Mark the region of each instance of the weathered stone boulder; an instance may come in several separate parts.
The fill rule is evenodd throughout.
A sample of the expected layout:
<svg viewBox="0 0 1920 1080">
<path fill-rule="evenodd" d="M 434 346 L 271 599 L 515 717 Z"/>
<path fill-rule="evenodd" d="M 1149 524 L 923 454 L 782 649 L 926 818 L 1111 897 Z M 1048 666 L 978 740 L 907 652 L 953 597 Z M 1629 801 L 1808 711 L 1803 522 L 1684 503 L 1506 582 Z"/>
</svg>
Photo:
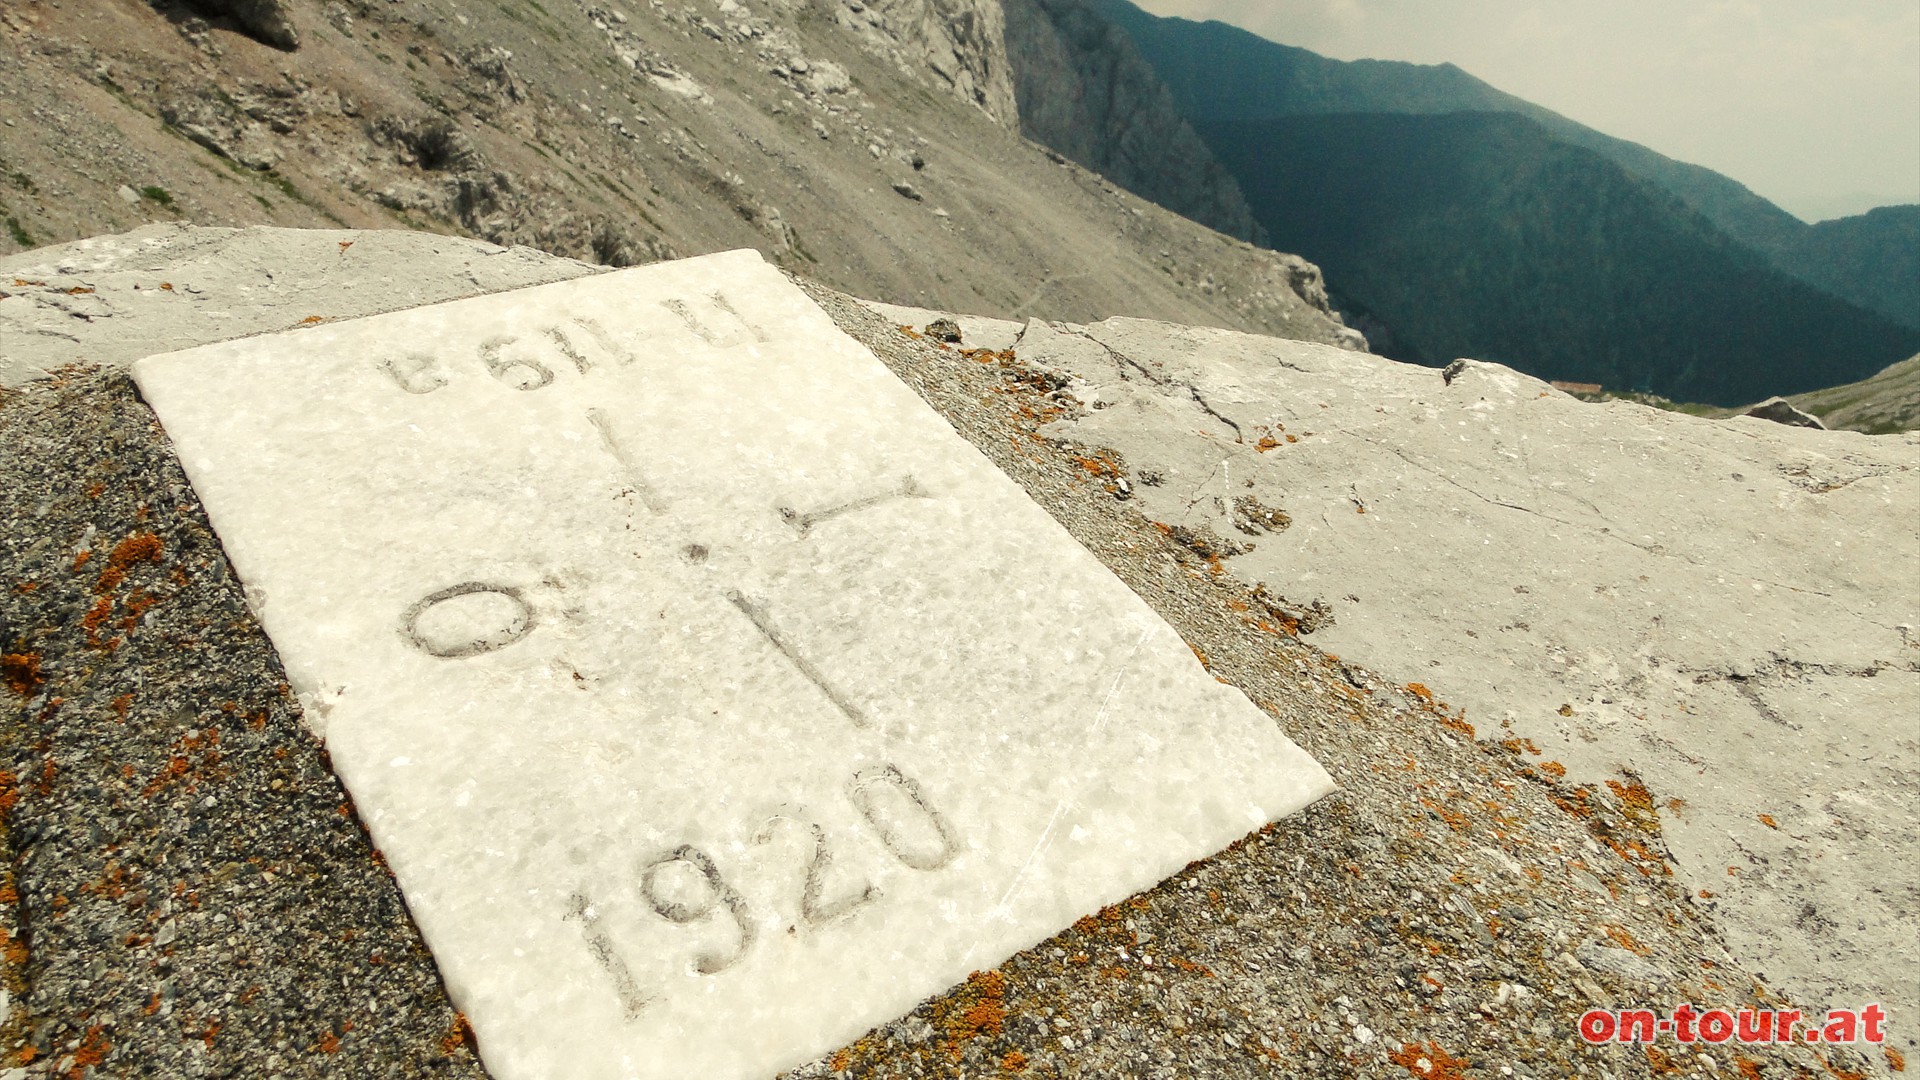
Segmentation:
<svg viewBox="0 0 1920 1080">
<path fill-rule="evenodd" d="M 298 49 L 299 36 L 294 26 L 286 0 L 190 0 L 192 6 L 210 16 L 230 18 L 244 33 L 266 44 L 288 51 Z"/>
</svg>

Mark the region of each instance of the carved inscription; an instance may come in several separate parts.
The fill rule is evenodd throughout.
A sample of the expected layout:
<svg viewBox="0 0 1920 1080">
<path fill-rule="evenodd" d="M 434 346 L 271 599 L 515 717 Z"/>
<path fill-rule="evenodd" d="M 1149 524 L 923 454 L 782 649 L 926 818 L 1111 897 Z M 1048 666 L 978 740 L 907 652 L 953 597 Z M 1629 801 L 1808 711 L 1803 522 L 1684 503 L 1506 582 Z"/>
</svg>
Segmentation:
<svg viewBox="0 0 1920 1080">
<path fill-rule="evenodd" d="M 727 592 L 727 599 L 746 616 L 768 641 L 806 677 L 857 727 L 866 728 L 871 726 L 871 721 L 859 707 L 849 700 L 831 684 L 824 674 L 778 631 L 763 606 L 754 602 L 736 590 Z"/>
<path fill-rule="evenodd" d="M 878 898 L 881 892 L 871 883 L 865 884 L 860 891 L 842 896 L 834 901 L 823 901 L 822 897 L 832 857 L 825 830 L 811 819 L 782 814 L 769 819 L 753 837 L 754 843 L 765 844 L 772 839 L 775 826 L 782 822 L 803 825 L 814 843 L 802 881 L 799 909 L 802 921 L 810 927 L 818 927 L 849 914 Z"/>
<path fill-rule="evenodd" d="M 630 484 L 649 512 L 657 516 L 665 512 L 665 504 L 648 480 L 636 460 L 619 441 L 613 430 L 611 422 L 604 410 L 594 408 L 586 411 L 589 421 L 601 438 L 603 445 L 622 467 Z"/>
<path fill-rule="evenodd" d="M 594 959 L 609 976 L 613 983 L 628 1022 L 638 1018 L 650 1001 L 641 991 L 631 971 L 615 950 L 610 937 L 600 922 L 599 914 L 593 904 L 582 893 L 571 896 L 571 906 L 566 918 L 581 923 L 583 936 Z"/>
<path fill-rule="evenodd" d="M 519 391 L 535 391 L 554 384 L 560 362 L 585 376 L 606 362 L 625 367 L 636 359 L 600 323 L 589 317 L 571 317 L 562 324 L 547 327 L 530 336 L 494 335 L 479 342 L 474 354 L 481 368 L 501 383 Z M 451 378 L 434 355 L 415 351 L 376 360 L 375 366 L 404 392 L 424 396 L 449 385 Z M 731 313 L 732 309 L 717 293 L 713 301 L 720 310 Z M 764 340 L 736 330 L 734 337 Z M 682 319 L 695 319 L 691 307 Z M 707 340 L 713 333 L 708 330 L 701 335 Z"/>
<path fill-rule="evenodd" d="M 438 370 L 438 359 L 432 355 L 421 353 L 409 353 L 401 357 L 385 359 L 379 365 L 401 389 L 411 394 L 421 395 L 430 393 L 446 385 L 448 380 L 444 374 Z"/>
<path fill-rule="evenodd" d="M 700 317 L 688 301 L 676 297 L 662 301 L 662 305 L 675 315 L 686 327 L 709 345 L 722 348 L 753 342 L 766 342 L 768 338 L 765 332 L 741 316 L 722 293 L 714 292 L 706 298 L 709 305 L 727 318 L 713 322 L 726 322 L 725 328 L 720 328 Z"/>
<path fill-rule="evenodd" d="M 919 784 L 891 765 L 869 767 L 856 773 L 847 791 L 855 807 L 880 836 L 889 853 L 905 865 L 920 871 L 937 871 L 950 864 L 959 852 L 959 843 L 950 823 L 929 801 Z"/>
<path fill-rule="evenodd" d="M 534 611 L 517 588 L 478 582 L 463 582 L 435 592 L 415 602 L 402 616 L 401 632 L 411 645 L 431 656 L 452 659 L 476 656 L 510 646 L 531 632 L 535 624 Z"/>
<path fill-rule="evenodd" d="M 680 928 L 723 926 L 732 945 L 713 949 L 709 930 L 685 961 L 696 976 L 717 976 L 734 967 L 755 947 L 761 923 L 754 904 L 731 882 L 709 850 L 682 843 L 638 865 L 637 895 L 650 915 Z M 533 632 L 538 619 L 518 588 L 472 580 L 438 590 L 410 604 L 401 617 L 401 634 L 412 648 L 443 660 L 475 657 L 510 646 Z M 887 855 L 911 871 L 934 874 L 952 865 L 962 847 L 957 831 L 920 785 L 891 763 L 857 770 L 840 790 Z M 474 350 L 480 371 L 515 392 L 539 392 L 559 380 L 632 363 L 636 359 L 592 319 L 575 318 L 531 332 L 488 336 Z M 836 872 L 836 839 L 803 808 L 787 807 L 764 821 L 750 838 L 755 846 L 769 845 L 783 829 L 798 829 L 804 846 L 794 878 L 798 895 L 762 898 L 762 911 L 785 911 L 808 930 L 860 916 L 885 900 L 881 887 L 855 873 Z M 628 1022 L 640 1018 L 654 999 L 622 955 L 594 899 L 575 891 L 562 918 L 578 925 L 584 947 L 607 978 Z M 874 722 L 782 630 L 764 602 L 730 588 L 723 597 L 856 728 L 872 731 Z M 717 291 L 693 301 L 674 297 L 660 302 L 689 332 L 718 349 L 769 339 Z M 671 509 L 606 410 L 594 406 L 584 416 L 650 516 L 666 516 Z M 777 508 L 800 541 L 821 524 L 895 500 L 932 498 L 911 474 L 885 491 L 812 510 Z M 378 370 L 407 394 L 426 395 L 444 388 L 458 375 L 429 354 L 409 352 L 377 361 Z M 689 561 L 706 561 L 711 549 L 690 539 L 678 548 Z"/>
<path fill-rule="evenodd" d="M 758 923 L 752 905 L 724 876 L 714 859 L 699 847 L 683 844 L 652 859 L 641 868 L 640 894 L 655 915 L 673 925 L 692 926 L 724 915 L 733 922 L 738 943 L 728 952 L 698 952 L 690 959 L 693 972 L 705 976 L 717 975 L 736 965 L 756 943 Z M 947 867 L 961 850 L 958 834 L 917 782 L 890 763 L 857 771 L 847 785 L 847 796 L 891 856 L 914 871 L 936 872 Z M 802 922 L 811 929 L 857 915 L 884 896 L 871 882 L 829 901 L 823 897 L 833 860 L 827 832 L 802 811 L 788 808 L 768 819 L 751 838 L 756 846 L 769 843 L 781 822 L 805 827 L 812 842 L 802 877 L 798 907 Z M 588 950 L 612 982 L 629 1020 L 635 1019 L 649 1001 L 599 922 L 597 909 L 583 894 L 574 893 L 566 919 L 580 922 Z"/>
<path fill-rule="evenodd" d="M 804 538 L 815 525 L 839 516 L 865 509 L 899 498 L 931 498 L 930 494 L 922 489 L 913 475 L 908 475 L 894 490 L 857 499 L 838 505 L 804 513 L 787 507 L 778 508 L 781 518 Z"/>
<path fill-rule="evenodd" d="M 757 932 L 746 901 L 722 876 L 712 859 L 698 848 L 683 845 L 648 864 L 642 875 L 642 892 L 657 914 L 671 922 L 683 925 L 701 921 L 709 917 L 717 905 L 724 905 L 739 930 L 739 943 L 730 955 L 703 953 L 695 956 L 694 967 L 699 974 L 712 975 L 731 967 L 753 944 Z M 700 893 L 698 899 L 689 899 L 692 893 Z"/>
</svg>

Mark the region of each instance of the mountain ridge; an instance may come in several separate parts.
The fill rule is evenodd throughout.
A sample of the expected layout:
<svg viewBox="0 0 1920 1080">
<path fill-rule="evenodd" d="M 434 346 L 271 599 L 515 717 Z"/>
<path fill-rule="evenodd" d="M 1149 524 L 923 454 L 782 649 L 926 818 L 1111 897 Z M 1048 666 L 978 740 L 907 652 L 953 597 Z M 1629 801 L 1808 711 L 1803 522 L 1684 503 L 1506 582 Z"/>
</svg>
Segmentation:
<svg viewBox="0 0 1920 1080">
<path fill-rule="evenodd" d="M 1862 287 L 1853 274 L 1808 274 L 1806 264 L 1846 258 L 1843 250 L 1828 255 L 1822 231 L 1769 202 L 1733 178 L 1604 133 L 1490 85 L 1453 64 L 1426 65 L 1384 60 L 1341 61 L 1272 41 L 1230 24 L 1157 17 L 1124 0 L 1086 0 L 1089 6 L 1125 30 L 1165 83 L 1188 120 L 1203 122 L 1261 119 L 1300 113 L 1506 111 L 1528 116 L 1564 140 L 1593 150 L 1675 194 L 1737 240 L 1762 252 L 1780 270 L 1910 327 L 1920 329 L 1920 269 L 1902 270 L 1903 293 Z"/>
<path fill-rule="evenodd" d="M 1337 298 L 1353 301 L 1392 328 L 1392 338 L 1373 335 L 1374 346 L 1392 357 L 1438 366 L 1460 355 L 1500 362 L 1541 377 L 1593 382 L 1681 399 L 1731 405 L 1853 381 L 1920 347 L 1920 335 L 1777 272 L 1762 256 L 1732 240 L 1672 194 L 1512 113 L 1302 115 L 1256 122 L 1196 125 L 1235 175 L 1277 244 L 1302 252 L 1325 268 Z"/>
</svg>

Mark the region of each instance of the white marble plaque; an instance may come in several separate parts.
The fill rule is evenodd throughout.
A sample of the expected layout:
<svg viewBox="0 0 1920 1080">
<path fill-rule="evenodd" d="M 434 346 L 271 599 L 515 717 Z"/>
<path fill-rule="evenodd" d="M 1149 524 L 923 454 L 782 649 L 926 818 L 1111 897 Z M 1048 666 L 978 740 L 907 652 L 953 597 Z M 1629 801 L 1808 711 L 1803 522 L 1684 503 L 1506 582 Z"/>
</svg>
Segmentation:
<svg viewBox="0 0 1920 1080">
<path fill-rule="evenodd" d="M 949 986 L 1330 791 L 1329 777 L 1238 692 L 1209 676 L 1174 632 L 1019 489 L 774 269 L 747 250 L 147 358 L 135 368 L 302 698 L 499 1080 L 765 1076 L 834 1048 Z"/>
</svg>

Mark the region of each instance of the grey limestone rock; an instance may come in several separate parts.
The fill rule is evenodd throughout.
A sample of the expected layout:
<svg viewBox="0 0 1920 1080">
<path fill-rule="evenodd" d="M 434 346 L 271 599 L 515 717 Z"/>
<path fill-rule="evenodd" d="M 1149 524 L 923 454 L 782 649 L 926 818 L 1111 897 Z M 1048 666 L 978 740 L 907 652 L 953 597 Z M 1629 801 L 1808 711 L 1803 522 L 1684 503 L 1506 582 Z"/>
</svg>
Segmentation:
<svg viewBox="0 0 1920 1080">
<path fill-rule="evenodd" d="M 1826 425 L 1817 417 L 1800 409 L 1784 398 L 1775 396 L 1748 408 L 1743 415 L 1772 421 L 1790 426 L 1825 429 Z"/>
<path fill-rule="evenodd" d="M 293 24 L 286 0 L 191 0 L 193 6 L 207 15 L 232 19 L 244 33 L 264 43 L 291 52 L 299 47 L 299 36 Z"/>
</svg>

